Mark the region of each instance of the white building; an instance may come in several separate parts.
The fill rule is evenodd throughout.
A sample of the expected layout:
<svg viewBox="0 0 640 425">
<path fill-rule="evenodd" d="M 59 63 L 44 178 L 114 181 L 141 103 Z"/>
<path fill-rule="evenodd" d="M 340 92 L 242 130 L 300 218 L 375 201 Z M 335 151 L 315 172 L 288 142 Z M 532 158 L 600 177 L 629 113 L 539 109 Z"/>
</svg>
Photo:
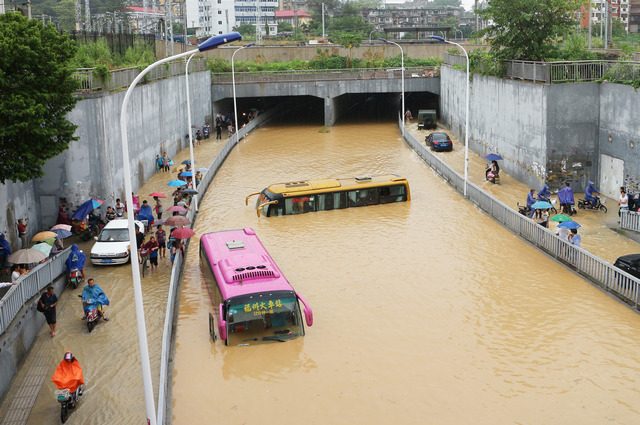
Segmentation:
<svg viewBox="0 0 640 425">
<path fill-rule="evenodd" d="M 628 33 L 629 29 L 629 25 L 630 9 L 629 0 L 591 0 L 592 22 L 596 24 L 603 22 L 606 16 L 607 12 L 605 8 L 608 2 L 608 13 L 610 18 L 617 18 L 623 23 Z"/>
<path fill-rule="evenodd" d="M 244 24 L 259 25 L 262 34 L 275 34 L 277 30 L 275 15 L 278 5 L 278 0 L 187 0 L 187 28 L 196 30 L 196 36 L 201 37 L 226 33 L 232 31 L 234 27 Z"/>
<path fill-rule="evenodd" d="M 234 0 L 187 0 L 187 27 L 191 29 L 195 28 L 197 38 L 201 37 L 226 33 L 231 31 L 235 24 L 235 17 Z"/>
</svg>

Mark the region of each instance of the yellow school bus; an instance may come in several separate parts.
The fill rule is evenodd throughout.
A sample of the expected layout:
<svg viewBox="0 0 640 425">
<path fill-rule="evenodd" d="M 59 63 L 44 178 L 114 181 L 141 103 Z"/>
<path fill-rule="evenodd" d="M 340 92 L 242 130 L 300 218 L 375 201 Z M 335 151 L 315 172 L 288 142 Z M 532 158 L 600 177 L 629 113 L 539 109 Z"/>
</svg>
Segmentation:
<svg viewBox="0 0 640 425">
<path fill-rule="evenodd" d="M 308 180 L 274 184 L 259 192 L 253 193 L 247 196 L 245 202 L 248 206 L 249 199 L 253 196 L 258 195 L 256 205 L 257 215 L 272 216 L 290 215 L 303 213 L 390 203 L 395 202 L 404 202 L 410 200 L 410 191 L 407 179 L 396 175 L 387 175 L 334 179 Z"/>
</svg>

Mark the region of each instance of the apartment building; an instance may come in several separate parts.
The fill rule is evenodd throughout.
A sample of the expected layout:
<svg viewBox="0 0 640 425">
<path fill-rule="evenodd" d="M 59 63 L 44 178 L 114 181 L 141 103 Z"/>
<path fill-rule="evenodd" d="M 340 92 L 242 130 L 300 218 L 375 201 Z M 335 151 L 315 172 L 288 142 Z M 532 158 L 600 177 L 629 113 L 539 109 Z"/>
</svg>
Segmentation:
<svg viewBox="0 0 640 425">
<path fill-rule="evenodd" d="M 394 27 L 420 27 L 437 26 L 442 24 L 449 18 L 454 18 L 458 20 L 463 16 L 464 8 L 460 8 L 449 6 L 433 6 L 426 2 L 413 2 L 395 5 L 387 4 L 386 8 L 371 8 L 363 9 L 362 14 L 365 20 L 377 28 Z"/>
<path fill-rule="evenodd" d="M 188 29 L 195 29 L 196 37 L 202 37 L 226 33 L 232 31 L 234 27 L 244 24 L 258 26 L 262 35 L 277 33 L 277 26 L 275 12 L 278 8 L 278 0 L 187 0 L 187 25 Z"/>
<path fill-rule="evenodd" d="M 629 0 L 629 10 L 628 31 L 631 33 L 640 33 L 640 0 Z"/>
<path fill-rule="evenodd" d="M 629 26 L 630 12 L 631 10 L 630 3 L 635 0 L 592 0 L 591 15 L 592 23 L 598 24 L 598 23 L 604 22 L 608 13 L 610 18 L 620 20 L 624 25 L 628 33 L 630 31 Z M 586 21 L 586 22 L 588 26 L 588 21 Z"/>
</svg>

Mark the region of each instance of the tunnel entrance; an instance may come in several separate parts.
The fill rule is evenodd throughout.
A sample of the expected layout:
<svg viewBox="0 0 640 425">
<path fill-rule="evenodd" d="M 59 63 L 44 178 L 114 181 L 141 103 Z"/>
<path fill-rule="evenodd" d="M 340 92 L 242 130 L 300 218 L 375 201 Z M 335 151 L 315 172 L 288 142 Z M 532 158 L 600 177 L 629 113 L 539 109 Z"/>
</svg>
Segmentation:
<svg viewBox="0 0 640 425">
<path fill-rule="evenodd" d="M 401 93 L 350 93 L 331 99 L 335 124 L 359 122 L 384 122 L 397 120 L 401 107 Z M 288 96 L 281 97 L 237 98 L 238 118 L 241 124 L 252 110 L 263 110 L 275 109 L 281 112 L 274 121 L 280 124 L 291 123 L 325 125 L 325 100 L 314 96 Z M 405 108 L 410 110 L 416 118 L 419 109 L 436 109 L 439 117 L 439 96 L 428 92 L 405 93 Z M 221 113 L 233 117 L 233 99 L 227 98 L 214 103 L 214 113 Z"/>
</svg>

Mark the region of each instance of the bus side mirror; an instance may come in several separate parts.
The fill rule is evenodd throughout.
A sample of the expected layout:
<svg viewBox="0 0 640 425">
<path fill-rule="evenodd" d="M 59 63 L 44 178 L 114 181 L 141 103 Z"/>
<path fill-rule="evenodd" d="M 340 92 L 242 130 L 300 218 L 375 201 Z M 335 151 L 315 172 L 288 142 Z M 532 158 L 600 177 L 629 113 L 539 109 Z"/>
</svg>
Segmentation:
<svg viewBox="0 0 640 425">
<path fill-rule="evenodd" d="M 219 319 L 218 330 L 219 332 L 220 338 L 226 342 L 227 338 L 226 325 L 226 320 L 224 320 L 223 311 L 223 305 L 222 302 L 219 306 Z"/>
<path fill-rule="evenodd" d="M 305 321 L 306 319 L 307 326 L 311 327 L 313 324 L 313 314 L 312 310 L 308 308 L 305 305 L 304 309 Z"/>
<path fill-rule="evenodd" d="M 296 294 L 300 302 L 302 302 L 304 308 L 303 309 L 304 314 L 307 325 L 307 326 L 311 327 L 313 324 L 313 312 L 311 308 L 308 305 L 306 301 L 303 297 L 298 294 Z"/>
</svg>

